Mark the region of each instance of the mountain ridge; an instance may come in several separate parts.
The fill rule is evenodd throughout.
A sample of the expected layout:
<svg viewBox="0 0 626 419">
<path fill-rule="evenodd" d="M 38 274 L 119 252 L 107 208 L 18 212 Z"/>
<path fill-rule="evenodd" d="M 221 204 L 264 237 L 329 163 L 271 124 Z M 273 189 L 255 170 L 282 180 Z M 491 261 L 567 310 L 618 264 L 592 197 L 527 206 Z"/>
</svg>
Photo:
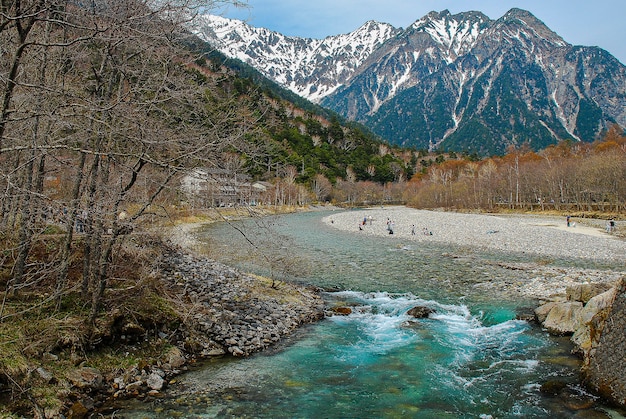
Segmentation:
<svg viewBox="0 0 626 419">
<path fill-rule="evenodd" d="M 429 13 L 404 29 L 370 20 L 353 32 L 317 40 L 282 36 L 265 29 L 257 30 L 240 21 L 246 30 L 230 31 L 225 36 L 210 31 L 212 18 L 204 17 L 197 34 L 227 55 L 244 60 L 270 78 L 307 99 L 333 110 L 346 117 L 363 123 L 393 144 L 420 148 L 478 152 L 482 154 L 501 153 L 508 147 L 527 143 L 535 150 L 563 140 L 592 141 L 615 122 L 626 127 L 626 67 L 601 48 L 571 45 L 531 13 L 514 7 L 496 21 L 477 11 L 452 14 L 447 10 Z M 255 36 L 245 35 L 250 30 Z"/>
<path fill-rule="evenodd" d="M 225 55 L 242 60 L 258 69 L 269 78 L 300 95 L 314 102 L 331 93 L 351 74 L 350 70 L 356 69 L 375 47 L 394 35 L 398 31 L 390 25 L 370 20 L 354 31 L 347 34 L 330 36 L 323 39 L 303 38 L 286 36 L 263 28 L 257 29 L 241 21 L 213 15 L 205 15 L 198 18 L 194 30 L 201 38 L 216 46 Z M 342 66 L 333 66 L 331 61 L 338 56 L 343 56 Z M 320 71 L 320 66 L 326 70 Z M 358 48 L 351 48 L 356 44 Z"/>
</svg>

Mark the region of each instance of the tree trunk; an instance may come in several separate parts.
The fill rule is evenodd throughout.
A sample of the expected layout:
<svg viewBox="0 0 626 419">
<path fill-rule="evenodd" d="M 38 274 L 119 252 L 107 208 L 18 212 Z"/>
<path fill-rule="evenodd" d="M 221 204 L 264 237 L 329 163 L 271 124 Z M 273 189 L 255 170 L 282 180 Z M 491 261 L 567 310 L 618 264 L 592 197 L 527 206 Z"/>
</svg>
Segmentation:
<svg viewBox="0 0 626 419">
<path fill-rule="evenodd" d="M 84 221 L 85 231 L 83 253 L 83 268 L 81 292 L 83 299 L 87 299 L 90 286 L 90 277 L 92 257 L 92 248 L 95 247 L 99 239 L 95 237 L 96 233 L 96 229 L 94 225 L 94 215 L 97 186 L 98 170 L 100 159 L 99 155 L 96 154 L 93 158 L 89 176 L 90 180 L 88 193 L 87 210 L 87 215 Z"/>
<path fill-rule="evenodd" d="M 31 209 L 31 191 L 33 180 L 34 148 L 25 169 L 25 180 L 23 186 L 25 193 L 21 203 L 21 207 L 19 221 L 18 248 L 19 250 L 17 259 L 15 264 L 13 278 L 9 287 L 11 295 L 15 293 L 18 287 L 22 284 L 25 271 L 26 261 L 30 252 L 32 244 L 31 240 L 33 234 L 32 230 Z"/>
<path fill-rule="evenodd" d="M 56 298 L 56 309 L 59 310 L 61 305 L 61 300 L 67 281 L 68 276 L 73 237 L 73 229 L 68 229 L 63 245 L 61 260 L 61 265 L 57 279 Z M 70 218 L 73 226 L 76 220 L 80 204 L 80 189 L 82 182 L 84 169 L 86 158 L 84 151 L 81 155 L 72 192 L 72 198 L 70 212 Z M 83 226 L 85 225 L 85 217 L 81 214 Z"/>
</svg>

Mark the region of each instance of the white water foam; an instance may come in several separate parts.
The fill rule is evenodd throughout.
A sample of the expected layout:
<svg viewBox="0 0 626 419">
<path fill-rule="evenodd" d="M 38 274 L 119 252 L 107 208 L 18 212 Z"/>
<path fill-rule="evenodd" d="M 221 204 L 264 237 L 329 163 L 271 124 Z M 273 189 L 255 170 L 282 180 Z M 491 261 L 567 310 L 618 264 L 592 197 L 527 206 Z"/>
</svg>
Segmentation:
<svg viewBox="0 0 626 419">
<path fill-rule="evenodd" d="M 354 305 L 352 313 L 347 316 L 335 316 L 331 319 L 335 324 L 358 329 L 360 338 L 341 349 L 339 357 L 342 362 L 361 363 L 368 357 L 387 354 L 394 350 L 422 341 L 434 352 L 439 351 L 446 354 L 445 359 L 434 366 L 431 373 L 437 382 L 448 388 L 452 393 L 461 392 L 469 387 L 489 385 L 504 376 L 529 374 L 537 368 L 539 363 L 533 356 L 534 345 L 528 346 L 523 334 L 531 327 L 524 321 L 510 320 L 487 326 L 482 321 L 483 313 L 474 316 L 466 305 L 447 304 L 421 299 L 412 294 L 368 293 L 345 291 L 332 294 L 335 298 L 347 301 Z M 416 306 L 423 306 L 435 310 L 428 319 L 418 320 L 406 314 L 409 309 Z M 416 329 L 405 327 L 409 321 L 420 323 Z"/>
</svg>

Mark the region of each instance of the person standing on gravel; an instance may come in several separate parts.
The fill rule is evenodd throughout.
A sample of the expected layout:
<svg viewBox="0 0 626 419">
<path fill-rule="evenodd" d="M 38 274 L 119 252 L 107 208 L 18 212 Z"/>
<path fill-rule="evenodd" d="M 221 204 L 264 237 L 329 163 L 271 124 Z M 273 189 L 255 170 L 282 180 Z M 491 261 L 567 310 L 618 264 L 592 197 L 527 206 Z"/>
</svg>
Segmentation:
<svg viewBox="0 0 626 419">
<path fill-rule="evenodd" d="M 388 218 L 387 224 L 387 228 L 388 232 L 390 235 L 393 234 L 393 229 L 394 223 Z"/>
</svg>

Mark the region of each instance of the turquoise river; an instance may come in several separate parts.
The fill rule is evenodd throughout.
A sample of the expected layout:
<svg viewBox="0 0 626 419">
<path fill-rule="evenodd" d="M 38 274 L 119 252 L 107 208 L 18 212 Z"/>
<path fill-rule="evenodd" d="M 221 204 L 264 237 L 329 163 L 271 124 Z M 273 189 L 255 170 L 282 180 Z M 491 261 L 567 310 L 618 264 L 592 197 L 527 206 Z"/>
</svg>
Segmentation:
<svg viewBox="0 0 626 419">
<path fill-rule="evenodd" d="M 327 213 L 316 212 L 239 221 L 236 228 L 223 222 L 205 228 L 200 235 L 212 257 L 250 272 L 289 279 L 321 287 L 328 306 L 341 305 L 355 307 L 349 316 L 330 316 L 316 324 L 303 327 L 277 347 L 245 359 L 222 358 L 206 362 L 181 377 L 169 398 L 133 403 L 115 416 L 126 418 L 556 418 L 615 418 L 624 417 L 592 396 L 579 383 L 579 360 L 570 355 L 571 346 L 567 338 L 553 338 L 533 324 L 515 318 L 517 313 L 535 308 L 536 302 L 520 300 L 472 285 L 487 278 L 518 283 L 525 280 L 524 271 L 504 268 L 502 262 L 522 262 L 548 264 L 560 267 L 611 268 L 579 260 L 534 259 L 528 255 L 477 252 L 471 248 L 427 244 L 415 245 L 385 237 L 365 237 L 336 230 L 320 221 Z M 405 312 L 415 306 L 426 306 L 436 311 L 428 319 L 412 320 Z M 564 389 L 556 396 L 541 385 L 554 382 Z"/>
</svg>

